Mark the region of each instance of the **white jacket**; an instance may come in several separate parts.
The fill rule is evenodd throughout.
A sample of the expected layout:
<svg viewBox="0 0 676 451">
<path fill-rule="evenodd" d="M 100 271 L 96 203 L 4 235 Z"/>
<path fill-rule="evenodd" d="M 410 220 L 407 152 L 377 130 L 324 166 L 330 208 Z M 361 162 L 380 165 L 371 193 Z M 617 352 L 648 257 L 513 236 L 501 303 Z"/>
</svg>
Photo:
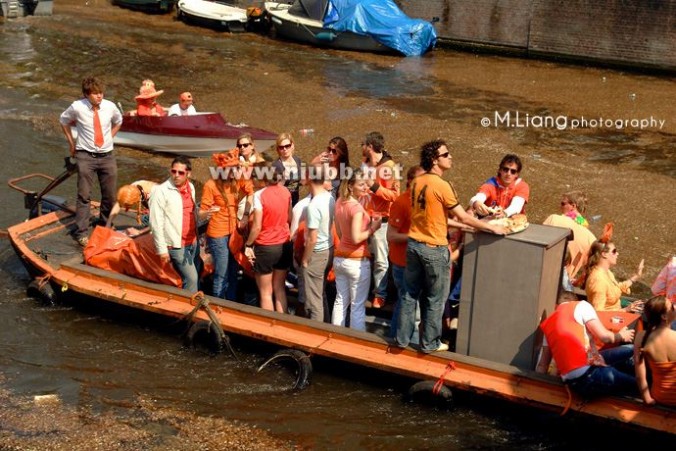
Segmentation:
<svg viewBox="0 0 676 451">
<path fill-rule="evenodd" d="M 168 253 L 168 248 L 182 248 L 183 205 L 181 195 L 177 187 L 169 179 L 163 183 L 154 187 L 149 201 L 150 211 L 150 225 L 156 250 L 158 255 L 164 254 Z M 192 197 L 193 203 L 195 202 L 195 189 L 193 184 L 188 181 Z M 197 215 L 197 206 L 195 205 L 194 214 Z"/>
</svg>

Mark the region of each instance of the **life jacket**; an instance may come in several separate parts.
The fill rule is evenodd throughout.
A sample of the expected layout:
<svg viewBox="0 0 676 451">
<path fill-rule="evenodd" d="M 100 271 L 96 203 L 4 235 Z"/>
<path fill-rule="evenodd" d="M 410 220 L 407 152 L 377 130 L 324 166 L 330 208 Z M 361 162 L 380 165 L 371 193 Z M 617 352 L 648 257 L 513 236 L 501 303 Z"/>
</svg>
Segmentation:
<svg viewBox="0 0 676 451">
<path fill-rule="evenodd" d="M 591 365 L 595 362 L 591 357 L 589 346 L 587 344 L 585 326 L 578 323 L 574 317 L 574 311 L 580 301 L 574 301 L 559 305 L 553 314 L 541 323 L 540 327 L 546 336 L 547 342 L 560 373 L 564 375 L 584 366 Z"/>
</svg>

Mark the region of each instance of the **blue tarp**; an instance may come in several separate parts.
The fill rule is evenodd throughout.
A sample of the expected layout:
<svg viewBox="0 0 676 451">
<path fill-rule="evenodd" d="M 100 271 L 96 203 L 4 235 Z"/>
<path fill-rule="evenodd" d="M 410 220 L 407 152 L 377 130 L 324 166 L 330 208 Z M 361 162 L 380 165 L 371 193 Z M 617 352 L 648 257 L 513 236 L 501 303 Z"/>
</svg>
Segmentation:
<svg viewBox="0 0 676 451">
<path fill-rule="evenodd" d="M 431 23 L 421 19 L 413 19 L 404 14 L 392 0 L 325 0 L 320 3 L 328 3 L 323 21 L 324 27 L 340 32 L 349 31 L 358 34 L 372 36 L 375 40 L 408 56 L 419 56 L 434 47 L 437 38 L 435 29 Z"/>
</svg>

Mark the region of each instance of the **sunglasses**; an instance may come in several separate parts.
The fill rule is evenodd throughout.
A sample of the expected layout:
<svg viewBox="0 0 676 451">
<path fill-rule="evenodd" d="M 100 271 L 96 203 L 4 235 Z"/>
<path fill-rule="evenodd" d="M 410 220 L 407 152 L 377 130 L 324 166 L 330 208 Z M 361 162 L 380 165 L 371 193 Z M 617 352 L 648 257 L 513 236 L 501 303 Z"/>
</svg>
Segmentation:
<svg viewBox="0 0 676 451">
<path fill-rule="evenodd" d="M 248 147 L 252 145 L 252 143 L 241 143 L 236 145 L 236 147 L 240 149 Z"/>
<path fill-rule="evenodd" d="M 287 150 L 289 149 L 294 145 L 291 143 L 284 145 L 279 145 L 276 147 L 280 150 Z"/>
<path fill-rule="evenodd" d="M 333 148 L 327 147 L 327 152 L 334 154 L 337 154 L 338 152 L 339 151 L 335 148 Z"/>
<path fill-rule="evenodd" d="M 611 250 L 607 250 L 606 252 L 611 252 L 609 253 L 616 255 L 614 254 L 618 254 L 618 252 L 619 252 L 617 248 L 615 248 Z"/>
<path fill-rule="evenodd" d="M 570 203 L 566 201 L 561 201 L 561 206 L 569 205 Z"/>
<path fill-rule="evenodd" d="M 436 157 L 441 158 L 448 158 L 450 156 L 450 152 L 446 152 L 442 154 L 440 154 Z"/>
<path fill-rule="evenodd" d="M 182 176 L 186 175 L 186 171 L 179 170 L 173 169 L 171 169 L 170 172 L 175 175 L 179 175 Z"/>
<path fill-rule="evenodd" d="M 516 169 L 504 167 L 501 167 L 500 170 L 505 173 L 509 173 L 513 175 L 514 175 L 518 174 L 518 170 Z"/>
</svg>

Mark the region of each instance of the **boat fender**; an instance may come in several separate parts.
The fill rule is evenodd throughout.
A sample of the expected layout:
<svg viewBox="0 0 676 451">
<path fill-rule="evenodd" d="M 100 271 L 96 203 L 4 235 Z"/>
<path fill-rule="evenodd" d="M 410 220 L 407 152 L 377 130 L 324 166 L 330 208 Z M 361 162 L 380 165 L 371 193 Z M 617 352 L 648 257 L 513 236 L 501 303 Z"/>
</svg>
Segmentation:
<svg viewBox="0 0 676 451">
<path fill-rule="evenodd" d="M 226 346 L 225 341 L 229 341 L 229 337 L 225 334 L 221 335 L 215 326 L 214 328 L 211 321 L 197 321 L 192 324 L 186 334 L 184 339 L 186 346 L 196 349 L 200 345 L 204 345 L 209 352 L 213 355 L 220 354 Z"/>
<path fill-rule="evenodd" d="M 312 364 L 309 357 L 302 351 L 291 349 L 285 349 L 277 352 L 260 366 L 257 370 L 258 373 L 265 368 L 270 363 L 276 360 L 291 360 L 297 364 L 296 380 L 292 388 L 294 390 L 301 390 L 305 388 L 309 385 L 309 379 L 312 373 Z"/>
<path fill-rule="evenodd" d="M 407 395 L 407 400 L 415 402 L 421 402 L 427 404 L 431 404 L 439 406 L 448 405 L 452 404 L 452 392 L 447 386 L 436 387 L 436 381 L 419 381 L 409 388 Z"/>
<path fill-rule="evenodd" d="M 316 33 L 314 37 L 318 40 L 321 41 L 328 42 L 332 42 L 338 35 L 332 32 L 318 32 L 320 33 Z"/>
<path fill-rule="evenodd" d="M 41 300 L 45 303 L 54 306 L 57 302 L 57 297 L 56 293 L 50 283 L 46 281 L 38 279 L 34 279 L 34 280 L 30 282 L 28 286 L 27 291 L 28 296 L 36 298 Z"/>
</svg>

